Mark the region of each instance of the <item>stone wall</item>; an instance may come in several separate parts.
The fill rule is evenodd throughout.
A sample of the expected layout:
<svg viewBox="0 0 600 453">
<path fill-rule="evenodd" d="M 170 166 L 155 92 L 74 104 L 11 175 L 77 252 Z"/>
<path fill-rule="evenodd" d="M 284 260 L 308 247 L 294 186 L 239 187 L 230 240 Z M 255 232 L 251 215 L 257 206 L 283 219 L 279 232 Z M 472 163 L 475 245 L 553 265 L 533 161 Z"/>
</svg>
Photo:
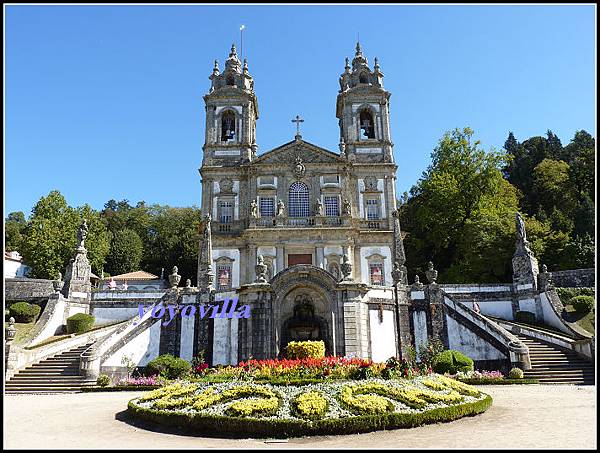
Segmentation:
<svg viewBox="0 0 600 453">
<path fill-rule="evenodd" d="M 595 287 L 595 268 L 590 268 L 588 269 L 580 269 L 551 272 L 552 282 L 555 287 Z"/>
<path fill-rule="evenodd" d="M 33 301 L 47 299 L 50 295 L 54 293 L 53 280 L 22 278 L 5 278 L 5 299 L 7 302 L 16 301 Z"/>
</svg>

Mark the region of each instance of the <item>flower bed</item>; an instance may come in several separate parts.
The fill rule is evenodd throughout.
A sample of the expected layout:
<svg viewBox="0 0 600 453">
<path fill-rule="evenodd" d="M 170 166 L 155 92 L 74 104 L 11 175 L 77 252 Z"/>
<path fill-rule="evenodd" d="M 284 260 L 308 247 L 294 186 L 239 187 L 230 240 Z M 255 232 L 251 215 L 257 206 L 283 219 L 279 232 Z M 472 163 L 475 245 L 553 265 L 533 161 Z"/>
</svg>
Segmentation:
<svg viewBox="0 0 600 453">
<path fill-rule="evenodd" d="M 459 372 L 454 375 L 445 375 L 448 377 L 472 385 L 495 385 L 518 384 L 537 384 L 539 381 L 535 379 L 515 379 L 507 378 L 499 371 L 475 371 Z"/>
<path fill-rule="evenodd" d="M 241 434 L 268 437 L 285 437 L 320 434 L 337 434 L 416 426 L 427 423 L 448 421 L 483 412 L 491 405 L 491 397 L 468 385 L 439 375 L 432 374 L 408 379 L 387 379 L 369 378 L 359 381 L 336 380 L 316 384 L 279 386 L 237 381 L 215 383 L 183 381 L 157 389 L 129 402 L 128 411 L 137 418 L 164 425 L 184 427 L 194 432 L 209 435 Z"/>
</svg>

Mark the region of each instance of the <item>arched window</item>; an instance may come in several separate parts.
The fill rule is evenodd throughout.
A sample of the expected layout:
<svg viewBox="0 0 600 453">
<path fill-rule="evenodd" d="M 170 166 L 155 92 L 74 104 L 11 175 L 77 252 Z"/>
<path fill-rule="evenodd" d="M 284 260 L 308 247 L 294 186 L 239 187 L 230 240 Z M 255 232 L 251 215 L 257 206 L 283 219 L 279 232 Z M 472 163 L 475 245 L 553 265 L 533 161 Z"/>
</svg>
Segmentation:
<svg viewBox="0 0 600 453">
<path fill-rule="evenodd" d="M 232 111 L 227 111 L 223 113 L 221 120 L 221 141 L 226 142 L 234 140 L 236 135 L 235 126 L 236 120 L 235 115 Z"/>
<path fill-rule="evenodd" d="M 289 189 L 289 196 L 288 211 L 290 217 L 309 217 L 309 193 L 307 185 L 301 182 L 294 182 Z"/>
<path fill-rule="evenodd" d="M 368 83 L 368 79 L 367 74 L 363 72 L 359 76 L 359 83 L 363 83 L 367 84 Z"/>
<path fill-rule="evenodd" d="M 228 75 L 226 78 L 226 85 L 230 86 L 234 86 L 234 77 L 232 75 Z"/>
<path fill-rule="evenodd" d="M 375 138 L 374 127 L 374 122 L 372 113 L 365 109 L 360 112 L 359 120 L 360 122 L 360 128 L 362 132 L 362 138 L 366 138 L 373 139 Z"/>
</svg>

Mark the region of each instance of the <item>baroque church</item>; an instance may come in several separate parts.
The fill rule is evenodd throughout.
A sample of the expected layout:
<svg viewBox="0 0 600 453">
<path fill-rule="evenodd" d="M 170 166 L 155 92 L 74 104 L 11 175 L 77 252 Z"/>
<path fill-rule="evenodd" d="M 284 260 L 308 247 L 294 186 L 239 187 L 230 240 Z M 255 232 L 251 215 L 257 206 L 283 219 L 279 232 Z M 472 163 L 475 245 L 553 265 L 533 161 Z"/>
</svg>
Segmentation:
<svg viewBox="0 0 600 453">
<path fill-rule="evenodd" d="M 216 61 L 205 98 L 206 130 L 200 174 L 202 190 L 197 286 L 193 287 L 189 278 L 183 286 L 176 265 L 168 277 L 170 288 L 133 291 L 92 290 L 90 282 L 91 269 L 85 248 L 86 224 L 80 228 L 79 244 L 62 280 L 6 279 L 5 300 L 44 301 L 44 308 L 36 325 L 20 345 L 7 343 L 7 378 L 13 391 L 26 388 L 19 377 L 26 367 L 63 351 L 72 353 L 83 382 L 94 382 L 98 375 L 126 376 L 125 360 L 141 368 L 159 355 L 170 354 L 190 360 L 202 353 L 209 365 L 235 365 L 250 358 L 263 359 L 282 357 L 288 342 L 296 340 L 323 340 L 328 355 L 361 357 L 381 361 L 419 351 L 433 339 L 474 359 L 476 368 L 507 371 L 513 366 L 532 371 L 529 346 L 518 335 L 545 340 L 589 361 L 594 355 L 594 337 L 561 316 L 564 309 L 545 265 L 540 268 L 528 242 L 523 219 L 515 212 L 516 236 L 512 282 L 488 284 L 439 284 L 433 262 L 425 273 L 426 282 L 408 282 L 395 193 L 396 171 L 390 129 L 390 93 L 383 87 L 383 75 L 376 58 L 371 68 L 358 43 L 351 63 L 347 58 L 335 104 L 340 132 L 339 150 L 328 150 L 304 140 L 300 132 L 301 117 L 296 116 L 297 132 L 293 140 L 258 156 L 256 126 L 259 115 L 258 100 L 246 60 L 241 62 L 233 46 L 222 73 Z M 81 312 L 92 314 L 100 328 L 45 345 L 46 340 L 63 331 L 68 317 Z M 523 312 L 561 335 L 513 323 Z M 179 312 L 168 324 L 155 314 L 167 309 Z M 201 316 L 209 305 L 217 305 L 218 317 Z M 232 300 L 250 316 L 233 316 Z"/>
<path fill-rule="evenodd" d="M 241 303 L 250 303 L 254 308 L 247 326 L 214 325 L 213 336 L 227 335 L 212 352 L 217 362 L 227 357 L 278 357 L 287 343 L 292 340 L 324 340 L 328 354 L 345 355 L 351 354 L 383 360 L 396 355 L 398 348 L 394 282 L 405 282 L 404 253 L 396 209 L 396 165 L 394 161 L 390 128 L 390 93 L 383 87 L 383 74 L 376 58 L 371 68 L 358 43 L 351 64 L 348 58 L 339 80 L 336 110 L 340 132 L 339 150 L 332 151 L 304 140 L 300 132 L 301 117 L 296 117 L 297 132 L 293 140 L 257 156 L 256 124 L 259 117 L 258 101 L 246 59 L 241 62 L 233 45 L 222 73 L 215 60 L 209 93 L 204 96 L 206 111 L 206 129 L 202 166 L 202 213 L 210 230 L 210 245 L 206 239 L 200 245 L 198 282 L 211 283 L 217 294 L 235 292 Z M 233 344 L 233 351 L 219 350 Z M 253 335 L 246 335 L 244 329 L 253 329 Z"/>
</svg>

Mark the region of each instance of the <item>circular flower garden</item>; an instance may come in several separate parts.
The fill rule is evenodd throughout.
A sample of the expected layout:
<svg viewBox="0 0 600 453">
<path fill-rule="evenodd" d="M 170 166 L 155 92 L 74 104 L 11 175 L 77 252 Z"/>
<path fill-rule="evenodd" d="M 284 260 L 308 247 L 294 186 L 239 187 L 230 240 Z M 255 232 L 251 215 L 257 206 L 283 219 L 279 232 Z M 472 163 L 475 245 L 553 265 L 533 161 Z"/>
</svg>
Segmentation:
<svg viewBox="0 0 600 453">
<path fill-rule="evenodd" d="M 374 363 L 368 360 L 336 357 L 299 358 L 242 362 L 238 367 L 220 367 L 213 370 L 197 365 L 198 374 L 151 391 L 129 402 L 128 411 L 136 418 L 164 425 L 187 428 L 195 433 L 214 436 L 236 434 L 264 437 L 286 437 L 321 434 L 342 434 L 418 426 L 423 424 L 449 421 L 484 412 L 492 403 L 491 397 L 472 386 L 425 369 L 411 369 L 402 361 L 391 359 L 385 363 Z"/>
</svg>

